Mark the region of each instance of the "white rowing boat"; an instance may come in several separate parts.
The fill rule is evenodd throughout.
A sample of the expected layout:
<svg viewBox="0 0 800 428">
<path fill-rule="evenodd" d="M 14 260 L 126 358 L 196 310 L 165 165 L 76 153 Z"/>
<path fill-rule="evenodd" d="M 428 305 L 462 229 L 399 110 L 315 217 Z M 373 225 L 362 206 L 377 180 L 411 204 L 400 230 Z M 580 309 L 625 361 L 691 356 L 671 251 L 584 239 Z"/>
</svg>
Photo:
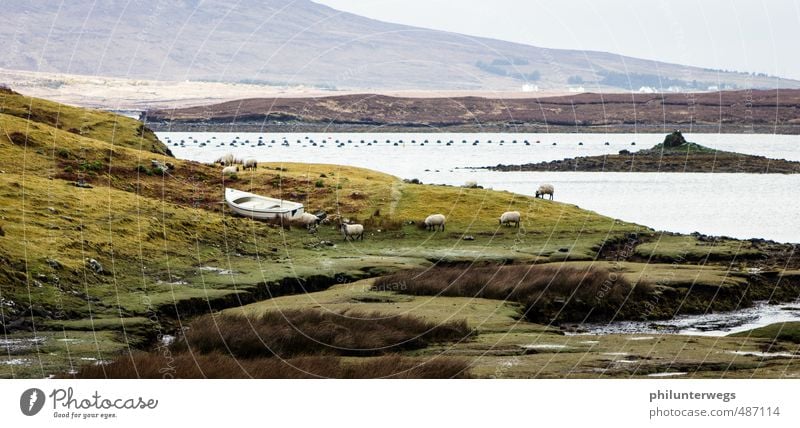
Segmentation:
<svg viewBox="0 0 800 428">
<path fill-rule="evenodd" d="M 303 214 L 304 210 L 303 204 L 280 199 L 267 197 L 254 194 L 229 188 L 225 188 L 225 201 L 232 211 L 240 215 L 257 219 L 273 219 L 281 217 L 289 219 L 294 218 Z"/>
</svg>

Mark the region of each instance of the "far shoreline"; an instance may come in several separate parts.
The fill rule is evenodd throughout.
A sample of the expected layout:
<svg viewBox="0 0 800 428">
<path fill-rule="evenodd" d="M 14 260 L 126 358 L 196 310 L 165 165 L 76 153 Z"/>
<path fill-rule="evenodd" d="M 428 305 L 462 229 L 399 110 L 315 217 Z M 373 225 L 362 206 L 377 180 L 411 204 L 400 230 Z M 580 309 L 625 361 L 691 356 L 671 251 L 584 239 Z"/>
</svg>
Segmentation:
<svg viewBox="0 0 800 428">
<path fill-rule="evenodd" d="M 500 124 L 485 124 L 466 126 L 409 124 L 381 125 L 334 123 L 314 123 L 306 122 L 278 123 L 267 121 L 250 121 L 228 122 L 219 121 L 197 122 L 182 121 L 178 122 L 146 120 L 147 127 L 156 132 L 248 132 L 271 133 L 354 133 L 367 134 L 390 133 L 415 133 L 419 134 L 450 133 L 464 133 L 485 134 L 494 133 L 527 134 L 664 134 L 674 129 L 684 129 L 687 133 L 698 134 L 742 134 L 765 135 L 800 135 L 800 125 L 784 125 L 780 126 L 764 125 L 755 126 L 743 125 L 694 124 L 690 126 L 686 124 L 642 125 L 616 125 L 592 126 L 525 124 L 518 125 Z"/>
</svg>

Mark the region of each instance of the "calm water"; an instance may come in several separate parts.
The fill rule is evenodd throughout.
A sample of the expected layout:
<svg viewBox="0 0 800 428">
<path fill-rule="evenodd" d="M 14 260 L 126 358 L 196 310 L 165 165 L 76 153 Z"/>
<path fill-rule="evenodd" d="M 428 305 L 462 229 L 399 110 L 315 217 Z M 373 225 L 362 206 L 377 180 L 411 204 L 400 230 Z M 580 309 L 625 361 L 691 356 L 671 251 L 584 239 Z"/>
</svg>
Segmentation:
<svg viewBox="0 0 800 428">
<path fill-rule="evenodd" d="M 617 218 L 642 224 L 658 229 L 685 233 L 694 232 L 743 238 L 762 238 L 785 242 L 800 242 L 800 230 L 795 219 L 800 218 L 800 175 L 704 174 L 656 173 L 496 172 L 468 168 L 500 164 L 514 164 L 555 160 L 569 157 L 615 153 L 622 149 L 634 150 L 649 147 L 663 140 L 663 134 L 407 134 L 390 133 L 370 134 L 322 133 L 306 134 L 232 133 L 158 133 L 177 157 L 210 162 L 226 153 L 272 162 L 303 162 L 341 164 L 371 168 L 405 178 L 419 178 L 422 182 L 460 185 L 472 180 L 485 187 L 531 195 L 541 182 L 552 183 L 556 189 L 556 199 Z M 800 137 L 780 135 L 690 134 L 687 139 L 712 148 L 800 161 Z"/>
<path fill-rule="evenodd" d="M 581 332 L 568 334 L 590 335 L 613 334 L 680 334 L 714 336 L 721 336 L 744 331 L 772 324 L 796 321 L 800 320 L 800 302 L 775 305 L 771 305 L 764 302 L 759 302 L 752 307 L 734 311 L 713 313 L 704 315 L 681 315 L 667 321 L 624 321 L 601 324 L 581 324 Z"/>
</svg>

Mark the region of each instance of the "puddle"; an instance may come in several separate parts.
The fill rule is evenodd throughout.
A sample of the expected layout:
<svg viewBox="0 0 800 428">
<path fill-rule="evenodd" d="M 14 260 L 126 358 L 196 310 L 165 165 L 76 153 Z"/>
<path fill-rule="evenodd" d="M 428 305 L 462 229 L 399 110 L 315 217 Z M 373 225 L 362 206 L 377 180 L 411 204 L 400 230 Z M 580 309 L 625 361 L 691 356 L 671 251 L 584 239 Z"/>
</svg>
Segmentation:
<svg viewBox="0 0 800 428">
<path fill-rule="evenodd" d="M 0 339 L 0 348 L 8 352 L 14 352 L 23 351 L 44 343 L 45 339 L 44 337 L 34 337 L 36 338 L 14 339 Z"/>
<path fill-rule="evenodd" d="M 568 346 L 559 344 L 533 344 L 529 345 L 522 345 L 522 348 L 527 349 L 541 350 L 556 349 L 564 349 L 568 348 Z"/>
<path fill-rule="evenodd" d="M 671 334 L 717 336 L 722 336 L 782 322 L 800 321 L 800 307 L 797 301 L 783 304 L 771 305 L 764 301 L 759 301 L 752 307 L 735 311 L 721 312 L 699 315 L 680 315 L 671 320 L 659 321 L 623 321 L 600 324 L 581 324 L 575 332 L 565 332 L 566 335 L 642 334 Z M 633 338 L 629 340 L 647 340 L 645 339 Z"/>
<path fill-rule="evenodd" d="M 161 344 L 166 347 L 171 345 L 175 340 L 175 336 L 171 335 L 163 335 L 160 340 Z"/>
<path fill-rule="evenodd" d="M 800 355 L 786 352 L 770 352 L 748 351 L 728 351 L 728 353 L 738 355 L 747 356 L 751 356 L 765 358 L 800 358 Z"/>
<path fill-rule="evenodd" d="M 198 269 L 204 271 L 214 272 L 218 273 L 220 275 L 227 275 L 235 273 L 233 272 L 235 271 L 209 266 L 202 266 Z"/>
<path fill-rule="evenodd" d="M 19 359 L 13 359 L 0 361 L 0 363 L 7 365 L 14 366 L 20 366 L 29 365 L 30 361 L 27 359 L 21 359 L 17 358 Z"/>
</svg>

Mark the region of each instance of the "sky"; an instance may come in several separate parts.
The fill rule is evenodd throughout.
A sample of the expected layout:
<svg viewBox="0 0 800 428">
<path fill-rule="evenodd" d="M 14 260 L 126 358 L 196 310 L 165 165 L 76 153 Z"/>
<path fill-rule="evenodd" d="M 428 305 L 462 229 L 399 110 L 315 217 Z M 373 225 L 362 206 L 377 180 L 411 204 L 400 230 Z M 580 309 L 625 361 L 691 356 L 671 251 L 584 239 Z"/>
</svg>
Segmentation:
<svg viewBox="0 0 800 428">
<path fill-rule="evenodd" d="M 510 41 L 550 48 L 604 51 L 642 58 L 717 69 L 766 73 L 800 80 L 800 0 L 482 0 L 313 0 L 319 3 L 341 10 L 385 21 Z"/>
</svg>

